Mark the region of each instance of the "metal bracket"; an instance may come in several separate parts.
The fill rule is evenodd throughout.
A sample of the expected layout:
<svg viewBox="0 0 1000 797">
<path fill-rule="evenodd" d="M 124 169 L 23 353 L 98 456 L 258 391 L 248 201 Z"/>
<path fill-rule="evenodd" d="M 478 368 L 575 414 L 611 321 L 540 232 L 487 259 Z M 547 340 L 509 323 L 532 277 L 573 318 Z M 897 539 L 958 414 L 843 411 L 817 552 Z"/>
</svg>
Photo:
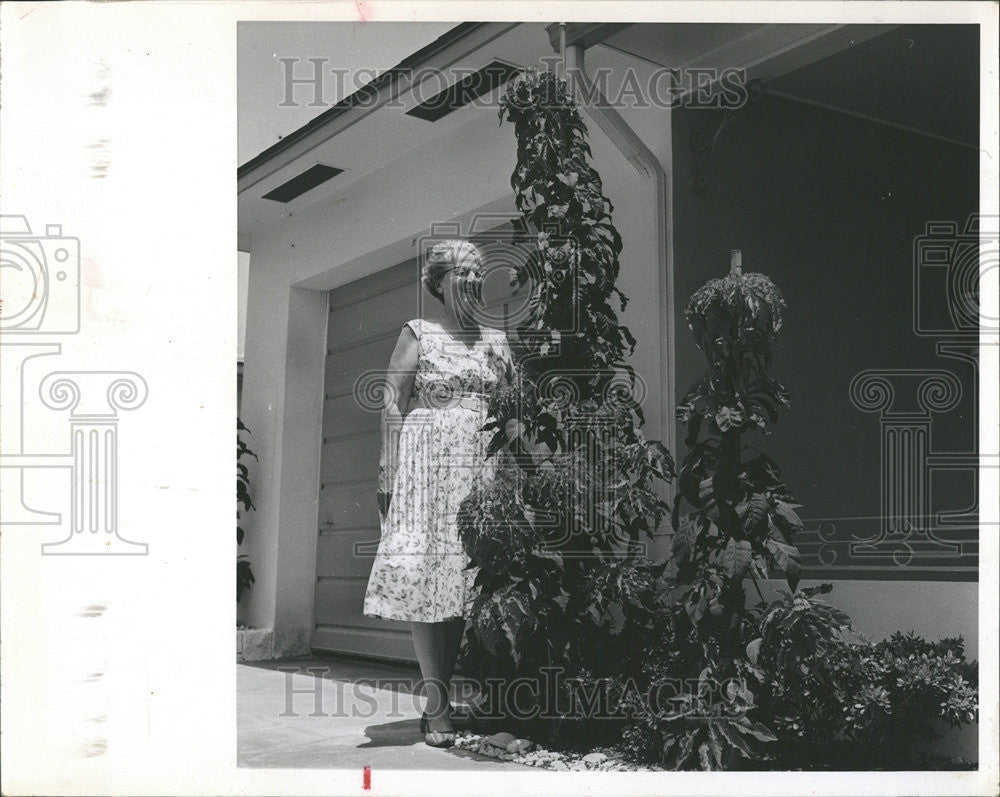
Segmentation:
<svg viewBox="0 0 1000 797">
<path fill-rule="evenodd" d="M 746 84 L 747 92 L 747 99 L 745 103 L 737 108 L 726 108 L 719 122 L 714 131 L 709 137 L 704 130 L 698 130 L 691 134 L 690 147 L 697 157 L 692 169 L 691 188 L 696 193 L 702 192 L 708 184 L 704 172 L 708 159 L 714 150 L 719 136 L 724 127 L 732 120 L 737 112 L 757 101 L 764 93 L 764 84 L 760 78 L 751 80 Z"/>
</svg>

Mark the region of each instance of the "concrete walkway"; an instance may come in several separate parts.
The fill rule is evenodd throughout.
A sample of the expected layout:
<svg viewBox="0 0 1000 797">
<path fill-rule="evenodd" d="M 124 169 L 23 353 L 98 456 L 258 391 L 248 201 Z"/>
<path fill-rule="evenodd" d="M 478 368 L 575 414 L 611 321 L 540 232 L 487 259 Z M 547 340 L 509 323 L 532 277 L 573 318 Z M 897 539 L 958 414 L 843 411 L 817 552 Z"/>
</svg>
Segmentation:
<svg viewBox="0 0 1000 797">
<path fill-rule="evenodd" d="M 497 770 L 538 771 L 512 762 L 504 762 L 454 748 L 439 749 L 426 746 L 418 726 L 424 698 L 413 693 L 420 676 L 416 669 L 337 658 L 316 656 L 237 665 L 237 691 L 238 766 L 247 767 L 278 768 L 397 769 Z"/>
</svg>

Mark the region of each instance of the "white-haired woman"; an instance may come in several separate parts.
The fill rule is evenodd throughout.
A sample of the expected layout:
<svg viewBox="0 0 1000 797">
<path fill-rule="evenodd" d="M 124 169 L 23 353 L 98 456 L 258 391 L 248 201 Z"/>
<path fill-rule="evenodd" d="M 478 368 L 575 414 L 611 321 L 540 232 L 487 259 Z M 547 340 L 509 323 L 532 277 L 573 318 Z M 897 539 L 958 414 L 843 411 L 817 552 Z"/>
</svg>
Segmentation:
<svg viewBox="0 0 1000 797">
<path fill-rule="evenodd" d="M 423 262 L 421 277 L 425 289 L 441 303 L 434 317 L 410 320 L 403 326 L 389 364 L 382 421 L 379 500 L 383 532 L 368 583 L 364 604 L 365 615 L 410 622 L 415 650 L 420 666 L 428 705 L 420 724 L 427 744 L 441 747 L 453 744 L 455 736 L 449 697 L 450 684 L 471 601 L 475 574 L 462 547 L 456 524 L 457 510 L 477 479 L 490 478 L 494 466 L 485 454 L 490 434 L 481 431 L 491 394 L 511 370 L 512 358 L 504 332 L 478 324 L 485 265 L 481 250 L 466 240 L 449 240 L 435 245 Z"/>
</svg>

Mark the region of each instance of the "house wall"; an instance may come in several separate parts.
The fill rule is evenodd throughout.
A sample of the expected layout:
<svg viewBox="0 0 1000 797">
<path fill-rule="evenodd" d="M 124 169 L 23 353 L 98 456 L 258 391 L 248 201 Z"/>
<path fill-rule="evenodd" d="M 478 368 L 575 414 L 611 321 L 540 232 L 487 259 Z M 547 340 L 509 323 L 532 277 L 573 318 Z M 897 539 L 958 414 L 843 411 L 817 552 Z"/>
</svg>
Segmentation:
<svg viewBox="0 0 1000 797">
<path fill-rule="evenodd" d="M 915 335 L 912 306 L 914 241 L 929 220 L 963 220 L 978 209 L 978 154 L 972 150 L 917 134 L 784 99 L 769 96 L 739 112 L 723 131 L 706 167 L 707 187 L 699 195 L 688 183 L 694 158 L 689 142 L 697 129 L 713 131 L 721 112 L 683 109 L 674 114 L 674 210 L 678 399 L 701 372 L 705 361 L 693 342 L 682 315 L 686 298 L 706 281 L 729 272 L 729 249 L 742 249 L 744 271 L 760 271 L 772 277 L 787 301 L 784 329 L 775 350 L 772 374 L 790 390 L 792 407 L 773 428 L 773 434 L 752 440 L 781 465 L 786 483 L 804 505 L 800 511 L 808 532 L 825 519 L 858 536 L 877 536 L 880 507 L 880 425 L 878 415 L 863 412 L 850 402 L 851 377 L 865 369 L 949 370 L 958 378 L 963 393 L 954 410 L 932 416 L 931 450 L 953 452 L 976 450 L 976 380 L 970 364 L 937 355 L 934 344 L 947 338 Z M 975 514 L 967 527 L 953 537 L 964 540 L 961 557 L 939 557 L 865 570 L 865 561 L 840 547 L 837 559 L 826 568 L 815 546 L 807 560 L 807 577 L 835 583 L 829 600 L 849 612 L 859 629 L 880 640 L 896 630 L 912 630 L 931 639 L 964 635 L 970 660 L 978 656 L 978 584 L 975 576 Z M 974 471 L 935 481 L 932 505 L 937 511 L 974 505 Z M 943 750 L 974 760 L 977 756 L 975 728 L 951 737 Z M 961 561 L 965 570 L 948 569 Z"/>
<path fill-rule="evenodd" d="M 248 252 L 238 251 L 238 270 L 237 339 L 237 360 L 242 363 L 245 358 L 245 341 L 247 298 L 248 294 L 250 261 L 250 256 Z"/>
</svg>

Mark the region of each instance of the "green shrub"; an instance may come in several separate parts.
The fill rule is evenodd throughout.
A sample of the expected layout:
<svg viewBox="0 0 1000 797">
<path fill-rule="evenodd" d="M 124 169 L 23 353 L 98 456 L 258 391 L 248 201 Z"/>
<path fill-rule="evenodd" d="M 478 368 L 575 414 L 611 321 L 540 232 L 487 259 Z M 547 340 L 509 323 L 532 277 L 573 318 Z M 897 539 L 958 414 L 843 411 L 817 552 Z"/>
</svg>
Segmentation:
<svg viewBox="0 0 1000 797">
<path fill-rule="evenodd" d="M 766 744 L 775 740 L 774 730 L 755 716 L 762 676 L 746 648 L 755 635 L 753 612 L 746 607 L 744 583 L 782 572 L 793 590 L 799 579 L 799 553 L 793 541 L 802 524 L 794 510 L 799 506 L 782 480 L 777 462 L 742 441 L 744 433 L 766 430 L 789 401 L 786 389 L 769 375 L 772 343 L 782 328 L 783 297 L 771 281 L 763 274 L 743 273 L 735 262 L 728 276 L 711 280 L 691 296 L 684 311 L 689 327 L 708 364 L 706 373 L 689 391 L 677 410 L 678 419 L 687 424 L 687 451 L 678 475 L 678 492 L 670 515 L 673 528 L 667 607 L 669 634 L 649 649 L 653 658 L 657 648 L 672 648 L 674 655 L 652 661 L 647 677 L 651 690 L 672 683 L 677 693 L 670 708 L 648 705 L 637 713 L 633 737 L 657 748 L 659 764 L 672 768 L 730 769 L 764 756 Z"/>
<path fill-rule="evenodd" d="M 978 721 L 977 665 L 966 660 L 961 638 L 929 642 L 911 633 L 897 633 L 877 644 L 863 639 L 853 628 L 848 615 L 816 597 L 830 592 L 830 584 L 788 592 L 769 604 L 761 603 L 747 614 L 753 617 L 742 676 L 722 683 L 691 674 L 707 654 L 677 634 L 675 627 L 660 625 L 656 641 L 645 649 L 643 677 L 631 692 L 620 681 L 609 690 L 620 701 L 612 706 L 628 718 L 621 732 L 620 751 L 634 760 L 682 769 L 818 769 L 889 770 L 951 767 L 955 765 L 927 751 L 943 723 L 955 728 Z M 665 684 L 670 701 L 650 699 Z"/>
<path fill-rule="evenodd" d="M 920 750 L 939 736 L 937 729 L 941 719 L 953 728 L 978 721 L 977 666 L 965 660 L 964 643 L 960 638 L 929 642 L 913 634 L 894 633 L 889 639 L 875 644 L 856 638 L 846 614 L 814 598 L 831 590 L 828 584 L 795 595 L 787 594 L 764 609 L 760 627 L 761 635 L 750 650 L 763 674 L 758 715 L 774 729 L 779 739 L 772 757 L 785 766 L 900 769 L 914 767 Z"/>
</svg>

